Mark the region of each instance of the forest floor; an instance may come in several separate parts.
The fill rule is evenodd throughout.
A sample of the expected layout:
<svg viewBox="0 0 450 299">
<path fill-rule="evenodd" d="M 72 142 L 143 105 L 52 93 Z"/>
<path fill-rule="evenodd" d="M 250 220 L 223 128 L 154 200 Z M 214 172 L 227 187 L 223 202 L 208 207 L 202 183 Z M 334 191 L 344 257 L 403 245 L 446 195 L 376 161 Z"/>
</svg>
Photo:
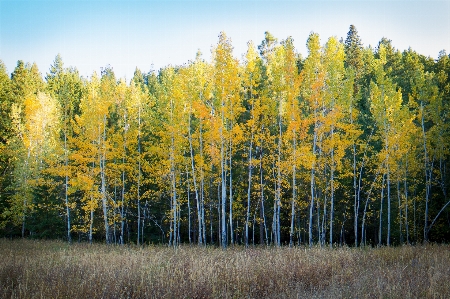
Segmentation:
<svg viewBox="0 0 450 299">
<path fill-rule="evenodd" d="M 0 298 L 450 298 L 450 245 L 411 246 L 374 248 L 341 248 L 331 249 L 311 248 L 252 248 L 236 247 L 225 250 L 214 247 L 182 246 L 175 250 L 166 246 L 109 246 L 101 244 L 68 244 L 57 241 L 8 240 L 0 239 Z"/>
</svg>

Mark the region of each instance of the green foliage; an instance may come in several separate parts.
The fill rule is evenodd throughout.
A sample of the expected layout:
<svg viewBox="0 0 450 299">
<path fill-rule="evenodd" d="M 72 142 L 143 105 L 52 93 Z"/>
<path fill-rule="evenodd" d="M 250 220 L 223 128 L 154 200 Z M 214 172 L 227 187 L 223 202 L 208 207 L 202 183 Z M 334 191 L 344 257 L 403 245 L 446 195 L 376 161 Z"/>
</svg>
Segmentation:
<svg viewBox="0 0 450 299">
<path fill-rule="evenodd" d="M 385 241 L 380 239 L 389 229 L 391 244 L 416 243 L 426 240 L 449 241 L 448 213 L 450 208 L 448 193 L 450 179 L 447 173 L 449 159 L 450 57 L 443 50 L 435 61 L 412 50 L 398 51 L 391 40 L 383 37 L 376 49 L 364 47 L 355 26 L 351 25 L 344 42 L 331 37 L 323 45 L 318 34 L 312 33 L 307 40 L 308 55 L 303 58 L 295 49 L 292 36 L 280 41 L 267 31 L 259 47 L 250 42 L 243 62 L 235 58 L 231 39 L 222 32 L 212 52 L 212 61 L 204 61 L 200 53 L 185 65 L 165 67 L 156 72 L 144 73 L 137 68 L 129 83 L 117 78 L 109 65 L 88 79 L 82 78 L 76 68 L 66 66 L 58 54 L 43 80 L 36 65 L 20 61 L 9 78 L 4 64 L 0 66 L 0 235 L 97 240 L 119 243 L 142 242 L 221 244 L 260 243 L 281 245 L 289 241 L 291 245 L 312 242 L 324 243 L 381 244 Z M 381 202 L 389 204 L 389 216 L 381 209 Z"/>
</svg>

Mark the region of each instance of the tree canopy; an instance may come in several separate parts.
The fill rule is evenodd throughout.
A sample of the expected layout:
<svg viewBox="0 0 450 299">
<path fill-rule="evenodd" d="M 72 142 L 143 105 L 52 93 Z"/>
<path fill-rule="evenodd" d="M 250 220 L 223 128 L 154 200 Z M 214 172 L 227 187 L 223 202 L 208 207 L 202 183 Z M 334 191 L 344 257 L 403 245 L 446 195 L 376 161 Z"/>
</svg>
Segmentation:
<svg viewBox="0 0 450 299">
<path fill-rule="evenodd" d="M 235 244 L 306 245 L 387 245 L 450 240 L 449 158 L 450 56 L 443 50 L 435 61 L 410 49 L 400 52 L 389 39 L 383 38 L 375 49 L 364 46 L 355 26 L 351 25 L 345 41 L 332 37 L 322 43 L 318 34 L 312 32 L 307 41 L 308 54 L 304 59 L 295 49 L 292 36 L 280 41 L 267 31 L 259 47 L 250 41 L 242 62 L 234 57 L 232 40 L 222 31 L 208 63 L 198 52 L 194 59 L 181 66 L 167 66 L 156 72 L 145 73 L 137 68 L 130 83 L 116 77 L 112 66 L 107 66 L 89 78 L 82 78 L 75 68 L 65 66 L 59 53 L 43 79 L 36 64 L 19 62 L 9 77 L 4 64 L 0 62 L 0 235 L 9 237 L 54 238 L 92 242 L 96 240 L 108 243 L 166 243 L 175 246 L 181 243 L 216 244 L 224 247 Z"/>
</svg>

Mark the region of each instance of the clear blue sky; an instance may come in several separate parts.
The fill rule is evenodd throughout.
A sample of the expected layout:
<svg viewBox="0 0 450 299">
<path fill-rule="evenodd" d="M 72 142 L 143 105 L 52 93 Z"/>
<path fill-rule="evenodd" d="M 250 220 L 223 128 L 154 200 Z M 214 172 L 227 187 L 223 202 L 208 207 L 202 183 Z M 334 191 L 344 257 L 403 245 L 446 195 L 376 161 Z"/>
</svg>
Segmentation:
<svg viewBox="0 0 450 299">
<path fill-rule="evenodd" d="M 253 40 L 256 45 L 260 44 L 265 31 L 269 31 L 280 40 L 292 35 L 298 53 L 307 56 L 305 44 L 310 32 L 318 32 L 323 44 L 331 36 L 346 37 L 350 23 L 355 25 L 364 44 L 375 46 L 383 36 L 392 40 L 395 47 L 401 51 L 410 47 L 422 54 L 436 58 L 440 50 L 445 49 L 450 53 L 450 1 L 306 1 L 231 1 L 170 1 L 100 1 L 92 0 L 14 1 L 0 0 L 0 58 L 6 64 L 8 72 L 12 72 L 18 60 L 37 63 L 42 74 L 47 72 L 56 55 L 60 53 L 66 66 L 75 66 L 85 78 L 110 63 L 118 77 L 131 78 L 136 66 L 144 72 L 171 64 L 176 65 L 185 63 L 194 58 L 198 48 L 208 60 L 212 45 L 217 44 L 219 31 L 225 31 L 232 40 L 235 56 L 240 59 L 245 52 L 248 40 Z"/>
</svg>

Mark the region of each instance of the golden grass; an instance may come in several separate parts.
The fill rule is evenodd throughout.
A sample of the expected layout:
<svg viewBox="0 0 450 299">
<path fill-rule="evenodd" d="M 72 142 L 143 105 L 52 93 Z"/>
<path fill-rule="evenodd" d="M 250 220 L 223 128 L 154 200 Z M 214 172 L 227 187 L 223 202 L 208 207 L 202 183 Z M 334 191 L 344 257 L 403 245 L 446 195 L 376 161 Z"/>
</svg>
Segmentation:
<svg viewBox="0 0 450 299">
<path fill-rule="evenodd" d="M 311 249 L 299 248 L 230 248 L 226 250 L 210 247 L 182 246 L 176 250 L 162 246 L 149 246 L 144 248 L 80 244 L 69 245 L 57 241 L 0 240 L 0 298 L 450 298 L 450 245 L 435 245 L 412 247 L 408 246 L 391 248 L 365 249 L 338 248 L 333 250 L 316 248 Z"/>
</svg>

